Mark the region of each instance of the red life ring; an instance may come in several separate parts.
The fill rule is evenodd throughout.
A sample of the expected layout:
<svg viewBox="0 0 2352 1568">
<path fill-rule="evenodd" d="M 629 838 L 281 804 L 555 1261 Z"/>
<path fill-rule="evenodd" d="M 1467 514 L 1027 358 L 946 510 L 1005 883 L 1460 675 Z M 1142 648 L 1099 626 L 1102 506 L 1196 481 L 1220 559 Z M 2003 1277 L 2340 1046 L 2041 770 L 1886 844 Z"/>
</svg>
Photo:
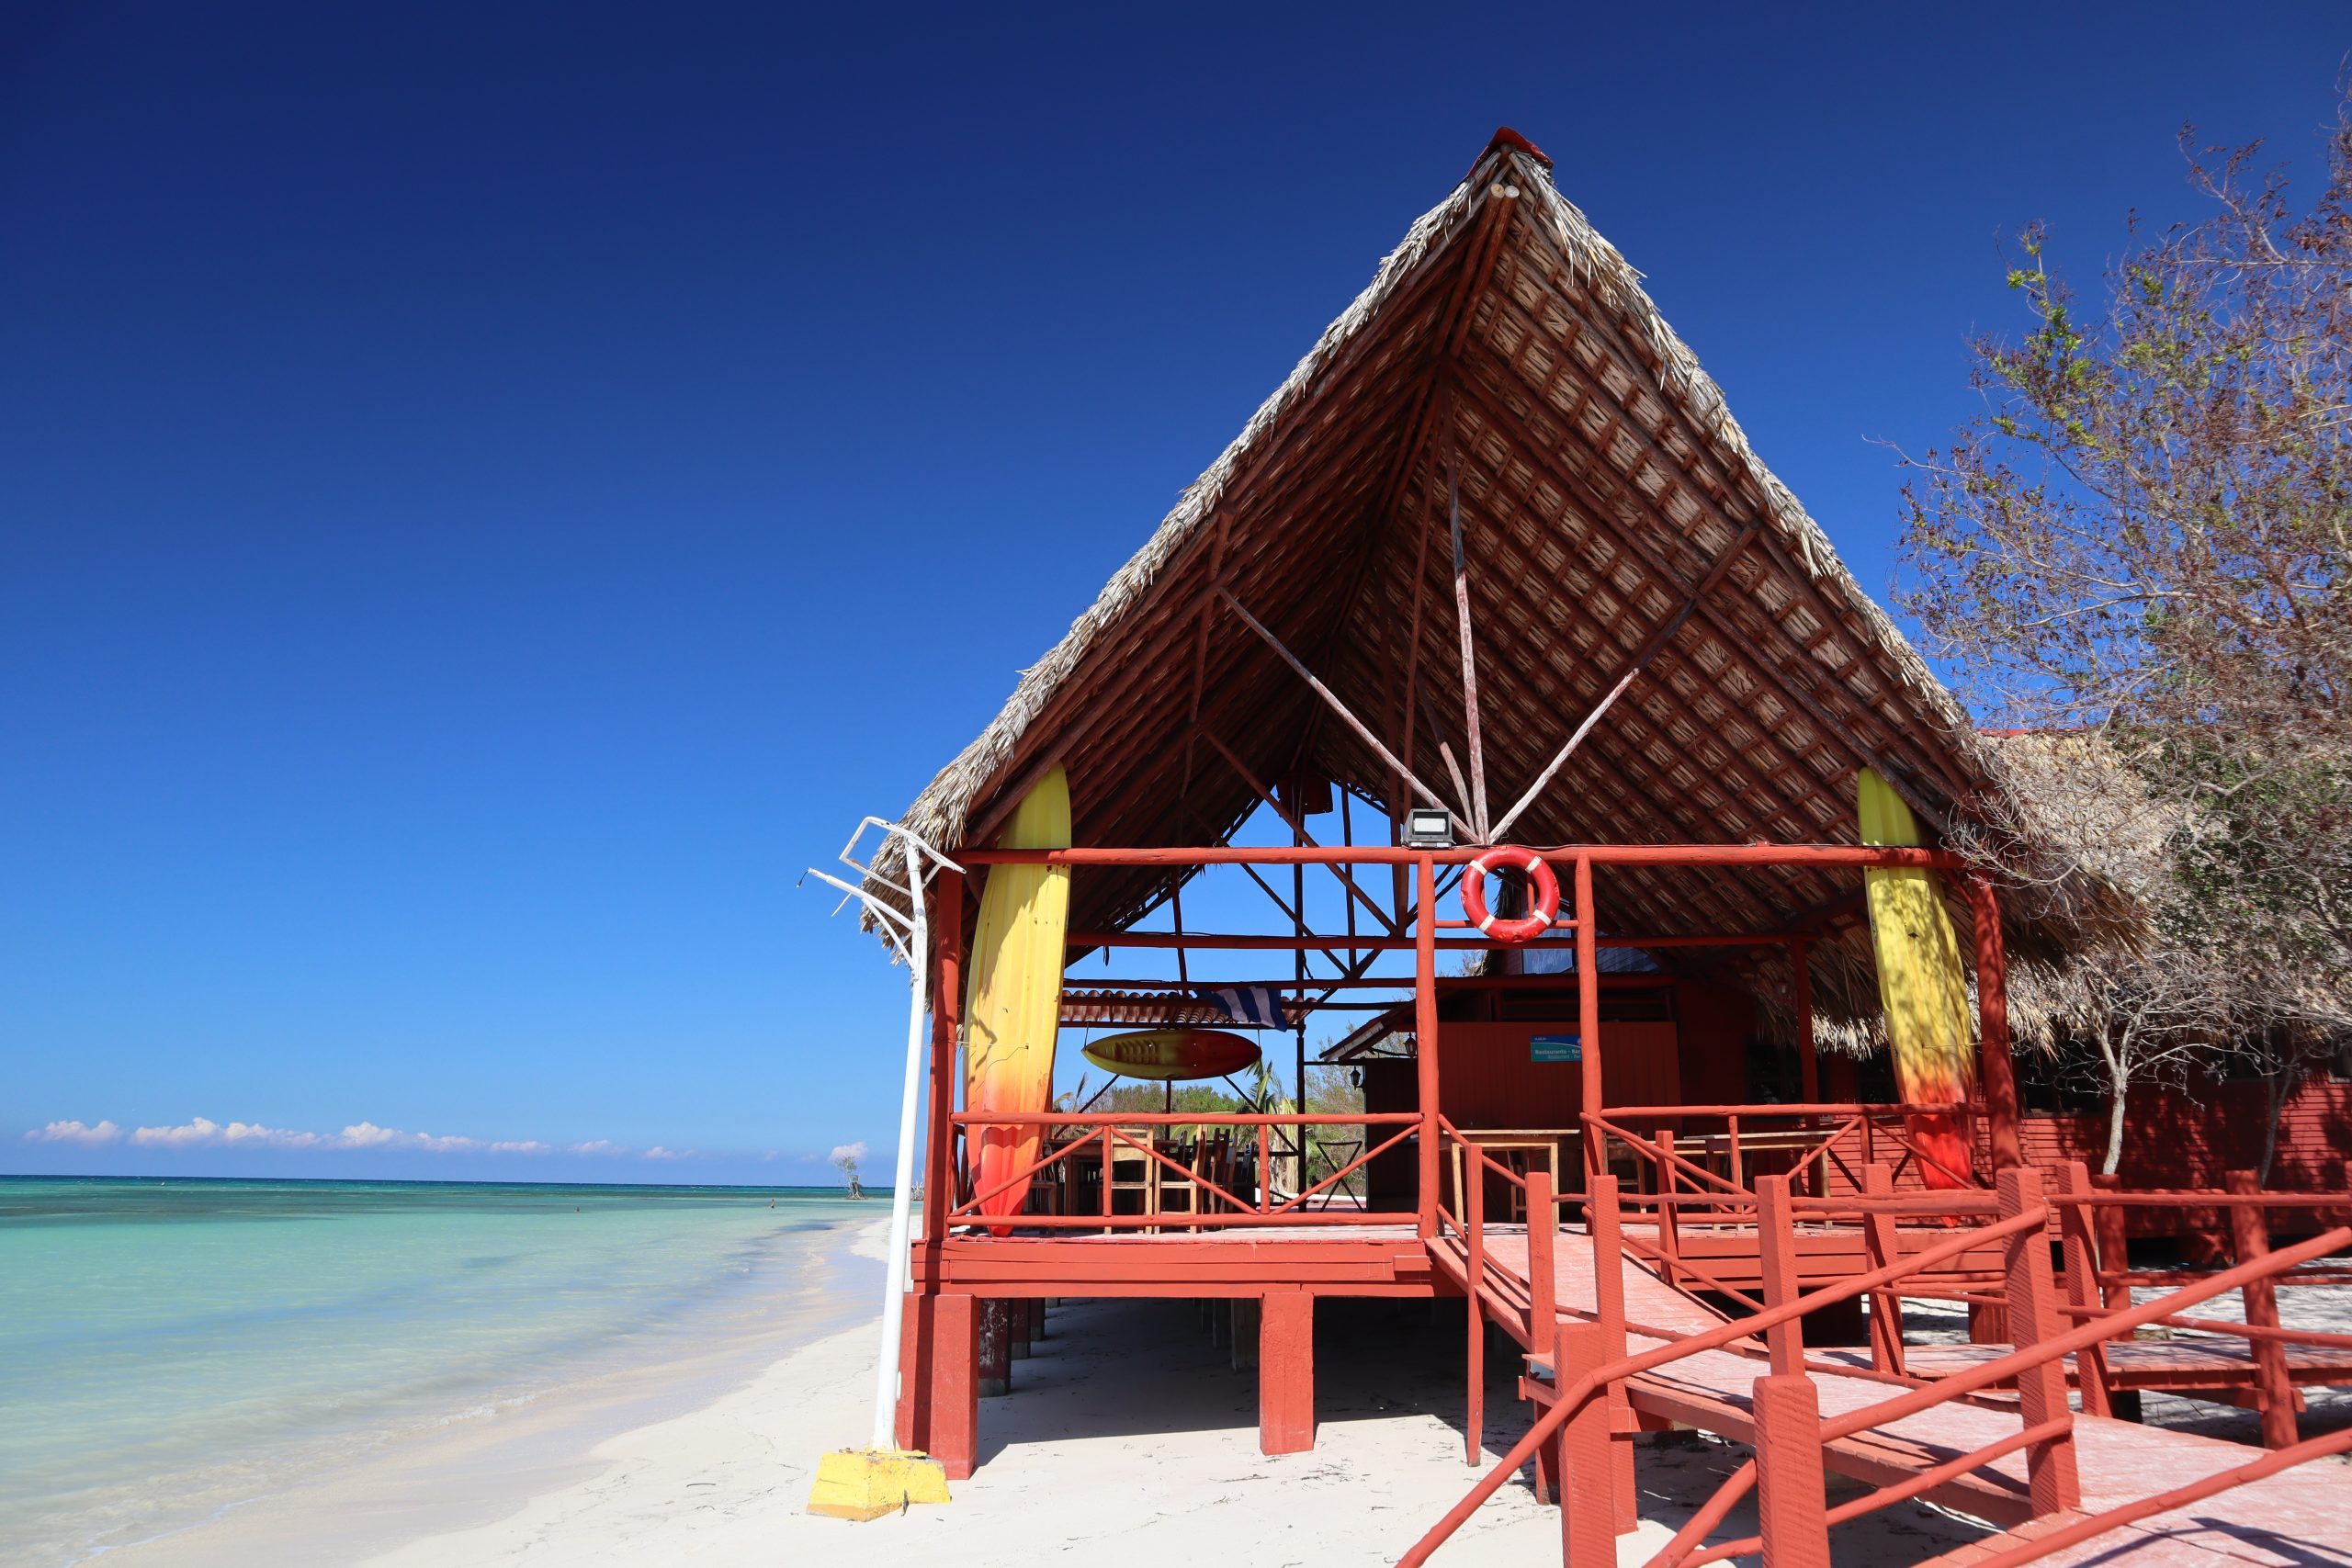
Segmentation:
<svg viewBox="0 0 2352 1568">
<path fill-rule="evenodd" d="M 1469 863 L 1462 885 L 1462 904 L 1466 919 L 1484 933 L 1508 943 L 1520 944 L 1537 937 L 1553 924 L 1558 912 L 1560 892 L 1557 880 L 1545 860 L 1532 850 L 1507 846 L 1489 849 Z M 1495 918 L 1487 909 L 1484 889 L 1485 877 L 1498 866 L 1514 867 L 1530 876 L 1535 907 L 1528 916 L 1507 919 Z"/>
</svg>

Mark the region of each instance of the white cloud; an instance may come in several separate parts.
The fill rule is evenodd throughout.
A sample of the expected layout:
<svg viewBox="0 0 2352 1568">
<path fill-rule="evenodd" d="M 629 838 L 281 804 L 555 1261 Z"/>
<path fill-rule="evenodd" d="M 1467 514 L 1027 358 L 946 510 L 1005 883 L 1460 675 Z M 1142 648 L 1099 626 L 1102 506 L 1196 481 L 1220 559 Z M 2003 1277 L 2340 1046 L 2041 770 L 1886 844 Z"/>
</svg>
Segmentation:
<svg viewBox="0 0 2352 1568">
<path fill-rule="evenodd" d="M 650 1160 L 673 1160 L 682 1157 L 679 1153 L 659 1145 L 647 1149 L 642 1157 Z"/>
<path fill-rule="evenodd" d="M 218 1123 L 199 1116 L 186 1123 L 173 1126 L 141 1126 L 130 1134 L 133 1145 L 144 1146 L 181 1147 L 200 1145 L 217 1142 L 223 1131 Z"/>
<path fill-rule="evenodd" d="M 863 1140 L 849 1144 L 833 1146 L 827 1157 L 829 1163 L 838 1164 L 845 1159 L 862 1161 L 867 1157 L 868 1146 Z"/>
<path fill-rule="evenodd" d="M 567 1151 L 574 1155 L 594 1156 L 623 1156 L 629 1152 L 625 1146 L 609 1140 L 598 1139 L 570 1145 Z"/>
<path fill-rule="evenodd" d="M 131 1144 L 146 1147 L 182 1148 L 210 1146 L 256 1147 L 292 1150 L 412 1149 L 430 1153 L 481 1152 L 515 1155 L 536 1155 L 552 1152 L 552 1145 L 535 1140 L 483 1140 L 467 1136 L 411 1133 L 365 1121 L 346 1125 L 339 1134 L 326 1134 L 233 1121 L 224 1125 L 199 1115 L 182 1124 L 139 1127 L 129 1135 Z M 119 1137 L 121 1130 L 108 1120 L 90 1128 L 78 1122 L 59 1122 L 25 1134 L 28 1140 L 97 1145 Z M 622 1151 L 601 1142 L 574 1146 L 574 1152 Z"/>
<path fill-rule="evenodd" d="M 232 1122 L 221 1130 L 220 1138 L 223 1143 L 284 1148 L 311 1148 L 328 1142 L 316 1134 L 269 1128 L 264 1125 Z"/>
<path fill-rule="evenodd" d="M 40 1128 L 28 1131 L 23 1135 L 28 1142 L 70 1143 L 94 1146 L 113 1142 L 121 1135 L 121 1129 L 110 1120 L 103 1120 L 94 1125 L 86 1125 L 78 1120 L 51 1122 Z"/>
</svg>

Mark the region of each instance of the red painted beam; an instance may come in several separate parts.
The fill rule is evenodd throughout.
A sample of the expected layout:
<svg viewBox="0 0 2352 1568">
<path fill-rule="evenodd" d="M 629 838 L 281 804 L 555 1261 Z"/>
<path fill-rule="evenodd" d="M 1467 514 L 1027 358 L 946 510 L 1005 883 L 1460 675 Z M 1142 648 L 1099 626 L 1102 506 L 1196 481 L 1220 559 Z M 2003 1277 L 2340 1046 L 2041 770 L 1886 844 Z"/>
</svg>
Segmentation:
<svg viewBox="0 0 2352 1568">
<path fill-rule="evenodd" d="M 1171 848 L 960 849 L 956 852 L 964 864 L 1037 864 L 1134 866 L 1234 864 L 1281 865 L 1298 863 L 1414 865 L 1425 857 L 1439 864 L 1465 864 L 1482 852 L 1476 849 L 1419 850 L 1402 846 L 1245 846 L 1217 845 Z M 1546 861 L 1566 865 L 1584 856 L 1597 865 L 1664 865 L 1914 867 L 1958 872 L 1967 863 L 1949 852 L 1917 848 L 1760 843 L 1742 845 L 1668 844 L 1534 847 Z"/>
</svg>

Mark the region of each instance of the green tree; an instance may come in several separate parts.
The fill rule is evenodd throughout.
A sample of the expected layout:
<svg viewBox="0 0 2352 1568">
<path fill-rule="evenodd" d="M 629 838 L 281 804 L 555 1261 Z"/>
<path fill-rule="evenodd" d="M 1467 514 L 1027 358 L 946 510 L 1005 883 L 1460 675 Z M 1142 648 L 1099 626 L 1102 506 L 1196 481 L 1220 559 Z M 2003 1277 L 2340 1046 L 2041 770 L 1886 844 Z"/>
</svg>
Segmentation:
<svg viewBox="0 0 2352 1568">
<path fill-rule="evenodd" d="M 2259 146 L 2214 150 L 2181 134 L 2191 185 L 2210 205 L 2204 220 L 2146 234 L 2105 274 L 2098 305 L 2086 308 L 2053 270 L 2047 231 L 2028 227 L 2008 276 L 2030 322 L 2021 339 L 1975 342 L 1972 380 L 1984 411 L 1909 467 L 1903 603 L 1966 701 L 1992 725 L 2078 736 L 2118 761 L 2117 797 L 2162 840 L 2154 872 L 2130 889 L 2141 925 L 2094 958 L 2114 1031 L 2162 1019 L 2150 1040 L 2253 1054 L 2279 1100 L 2324 1040 L 2352 1025 L 2352 120 L 2343 107 L 2326 141 L 2324 186 L 2307 209 L 2294 205 L 2283 173 L 2258 167 Z M 2026 887 L 2058 902 L 2080 897 L 2104 847 L 2083 843 L 2080 864 L 2042 863 Z M 2018 822 L 2018 841 L 1977 846 L 2011 867 L 2030 833 Z M 2109 1076 L 2116 1123 L 2130 1075 Z"/>
</svg>

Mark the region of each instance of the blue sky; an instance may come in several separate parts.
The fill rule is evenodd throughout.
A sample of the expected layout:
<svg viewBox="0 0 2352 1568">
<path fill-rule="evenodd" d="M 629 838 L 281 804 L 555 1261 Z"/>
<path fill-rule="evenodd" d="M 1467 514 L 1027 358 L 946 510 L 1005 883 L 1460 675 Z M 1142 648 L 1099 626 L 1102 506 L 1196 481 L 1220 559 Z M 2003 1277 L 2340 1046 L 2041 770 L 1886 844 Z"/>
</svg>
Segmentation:
<svg viewBox="0 0 2352 1568">
<path fill-rule="evenodd" d="M 1487 8 L 1450 22 L 1428 7 L 787 8 L 15 5 L 0 15 L 0 1170 L 813 1181 L 834 1145 L 892 1141 L 901 977 L 795 877 L 866 811 L 893 812 L 972 732 L 1502 122 L 1554 154 L 1560 186 L 1634 262 L 1756 440 L 1874 590 L 1889 581 L 1898 479 L 1883 440 L 1920 447 L 1968 412 L 1964 339 L 2017 319 L 2000 286 L 2000 233 L 2046 218 L 2061 265 L 2085 276 L 2124 242 L 2123 215 L 2193 216 L 2172 135 L 2184 118 L 2309 166 L 2352 35 L 2342 6 L 1765 9 Z M 112 1123 L 112 1138 L 25 1138 L 53 1122 Z"/>
</svg>

